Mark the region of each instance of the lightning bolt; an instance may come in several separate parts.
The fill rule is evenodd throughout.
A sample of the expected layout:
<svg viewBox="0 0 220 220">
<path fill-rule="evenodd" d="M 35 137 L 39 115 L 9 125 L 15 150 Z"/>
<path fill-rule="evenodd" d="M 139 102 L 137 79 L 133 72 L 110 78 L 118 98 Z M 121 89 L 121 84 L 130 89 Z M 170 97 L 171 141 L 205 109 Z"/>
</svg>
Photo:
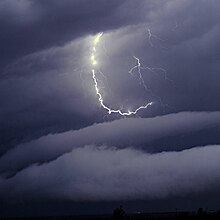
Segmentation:
<svg viewBox="0 0 220 220">
<path fill-rule="evenodd" d="M 136 113 L 142 109 L 145 109 L 152 105 L 154 103 L 152 102 L 148 102 L 147 104 L 140 106 L 134 110 L 133 111 L 127 110 L 129 111 L 123 111 L 120 109 L 112 109 L 109 107 L 104 103 L 104 99 L 100 91 L 100 90 L 97 77 L 96 74 L 95 66 L 98 64 L 97 57 L 97 46 L 103 34 L 103 31 L 95 36 L 92 42 L 92 50 L 90 58 L 91 65 L 93 66 L 92 73 L 92 77 L 94 84 L 95 89 L 98 100 L 102 108 L 106 110 L 108 113 L 109 114 L 116 113 L 121 115 L 122 116 L 128 116 L 138 114 Z M 145 84 L 141 74 L 140 72 L 140 80 Z M 141 69 L 141 66 L 138 66 L 139 70 Z M 99 72 L 103 73 L 100 71 L 99 71 Z"/>
<path fill-rule="evenodd" d="M 140 70 L 147 70 L 155 74 L 159 72 L 158 71 L 162 72 L 164 75 L 164 80 L 167 80 L 174 85 L 172 80 L 168 78 L 166 70 L 160 67 L 154 67 L 144 66 L 141 62 L 139 58 L 135 56 L 132 57 L 136 60 L 136 62 L 137 64 L 132 67 L 129 71 L 129 73 L 133 76 L 136 74 L 134 73 L 138 73 L 139 80 L 139 84 L 143 86 L 146 91 L 153 97 L 157 99 L 162 107 L 165 107 L 174 108 L 168 105 L 169 104 L 164 104 L 161 98 L 157 95 L 149 88 L 145 82 L 145 81 L 142 75 L 142 71 Z"/>
<path fill-rule="evenodd" d="M 137 70 L 139 77 L 139 82 L 141 86 L 142 84 L 144 88 L 148 91 L 150 91 L 150 90 L 146 84 L 143 78 L 141 71 L 141 69 L 146 69 L 146 67 L 142 66 L 141 61 L 140 63 L 140 59 L 135 56 L 132 57 L 136 60 L 137 64 L 130 69 L 129 72 L 133 77 L 134 75 L 134 71 Z M 150 67 L 149 70 L 151 70 Z"/>
<path fill-rule="evenodd" d="M 136 60 L 137 64 L 130 69 L 129 72 L 132 76 L 134 76 L 134 72 L 136 69 L 139 76 L 139 81 L 140 85 L 144 85 L 143 86 L 147 91 L 151 92 L 149 88 L 146 84 L 142 75 L 141 69 L 142 70 L 147 70 L 155 74 L 159 74 L 157 73 L 159 72 L 163 73 L 164 76 L 164 80 L 168 81 L 173 84 L 174 83 L 173 80 L 172 80 L 167 76 L 167 72 L 164 68 L 158 67 L 153 67 L 145 66 L 142 64 L 141 63 L 139 58 L 135 56 L 132 57 Z"/>
<path fill-rule="evenodd" d="M 156 35 L 152 33 L 150 28 L 147 28 L 148 37 L 148 41 L 151 47 L 155 46 L 154 45 L 152 40 L 153 38 L 161 42 L 164 42 L 166 40 L 162 39 Z M 161 48 L 165 49 L 167 48 L 163 47 Z"/>
</svg>

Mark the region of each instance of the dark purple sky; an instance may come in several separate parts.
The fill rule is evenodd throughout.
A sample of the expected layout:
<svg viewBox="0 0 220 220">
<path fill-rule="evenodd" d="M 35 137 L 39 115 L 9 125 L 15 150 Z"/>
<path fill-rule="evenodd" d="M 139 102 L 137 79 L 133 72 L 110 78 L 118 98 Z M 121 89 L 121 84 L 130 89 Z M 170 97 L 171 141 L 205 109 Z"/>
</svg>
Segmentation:
<svg viewBox="0 0 220 220">
<path fill-rule="evenodd" d="M 63 207 L 71 205 L 88 208 L 88 213 L 98 213 L 101 201 L 104 213 L 115 205 L 122 202 L 126 204 L 128 211 L 175 210 L 175 203 L 181 209 L 195 209 L 201 206 L 218 209 L 220 185 L 220 94 L 219 90 L 220 80 L 220 2 L 216 0 L 89 0 L 50 0 L 46 1 L 20 0 L 1 0 L 0 5 L 0 183 L 0 196 L 4 211 L 2 215 L 35 215 L 36 206 L 39 213 L 55 214 L 58 206 L 61 214 L 72 213 Z M 101 31 L 103 34 L 96 49 L 98 65 L 95 69 L 97 74 L 100 91 L 108 107 L 125 111 L 135 109 L 153 100 L 153 105 L 131 117 L 123 117 L 117 114 L 108 115 L 107 111 L 100 106 L 95 90 L 90 59 L 93 39 Z M 147 89 L 140 82 L 137 68 L 131 76 L 128 71 L 137 64 L 134 56 L 139 58 L 142 66 L 141 73 Z M 37 206 L 40 203 L 46 204 L 48 208 Z M 146 201 L 152 205 L 143 206 Z"/>
</svg>

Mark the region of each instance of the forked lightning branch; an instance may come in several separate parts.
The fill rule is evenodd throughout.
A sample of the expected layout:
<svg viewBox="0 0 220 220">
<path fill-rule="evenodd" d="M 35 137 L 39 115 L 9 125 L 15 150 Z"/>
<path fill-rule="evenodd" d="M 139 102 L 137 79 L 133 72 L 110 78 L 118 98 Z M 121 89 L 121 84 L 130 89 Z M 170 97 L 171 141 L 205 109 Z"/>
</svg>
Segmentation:
<svg viewBox="0 0 220 220">
<path fill-rule="evenodd" d="M 100 90 L 97 77 L 96 74 L 96 65 L 98 64 L 97 55 L 97 46 L 99 43 L 103 34 L 104 33 L 99 33 L 93 38 L 92 45 L 92 50 L 90 58 L 91 65 L 93 66 L 92 71 L 92 76 L 96 93 L 99 102 L 102 108 L 104 109 L 110 114 L 114 113 L 119 114 L 122 116 L 128 116 L 137 114 L 137 112 L 143 109 L 145 109 L 152 105 L 154 103 L 152 102 L 148 102 L 144 105 L 140 106 L 134 110 L 123 111 L 120 109 L 113 109 L 107 106 Z"/>
</svg>

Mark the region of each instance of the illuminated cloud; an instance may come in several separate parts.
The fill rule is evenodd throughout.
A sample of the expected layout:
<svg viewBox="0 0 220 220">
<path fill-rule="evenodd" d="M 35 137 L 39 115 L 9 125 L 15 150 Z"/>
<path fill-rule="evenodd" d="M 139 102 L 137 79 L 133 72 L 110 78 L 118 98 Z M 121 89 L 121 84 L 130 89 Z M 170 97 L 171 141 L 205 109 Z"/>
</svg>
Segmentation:
<svg viewBox="0 0 220 220">
<path fill-rule="evenodd" d="M 37 200 L 41 199 L 83 201 L 110 201 L 140 199 L 159 199 L 174 196 L 180 196 L 200 193 L 206 190 L 213 189 L 219 189 L 220 179 L 220 175 L 219 171 L 220 163 L 219 157 L 220 151 L 220 145 L 214 146 L 207 146 L 200 148 L 195 148 L 179 152 L 164 152 L 152 155 L 144 152 L 129 148 L 121 149 L 89 146 L 75 149 L 71 152 L 63 155 L 50 163 L 42 164 L 34 164 L 18 173 L 14 177 L 7 179 L 0 179 L 0 197 L 9 200 Z"/>
<path fill-rule="evenodd" d="M 151 118 L 135 118 L 116 120 L 111 122 L 96 124 L 79 130 L 45 136 L 31 142 L 19 145 L 6 153 L 0 158 L 0 173 L 13 174 L 22 169 L 34 163 L 41 163 L 51 161 L 64 154 L 70 152 L 74 149 L 89 145 L 101 146 L 104 145 L 109 147 L 114 146 L 118 148 L 132 147 L 140 149 L 141 148 L 147 152 L 157 152 L 187 149 L 197 145 L 205 145 L 208 143 L 200 137 L 197 137 L 200 131 L 210 132 L 209 129 L 213 128 L 218 129 L 220 122 L 220 112 L 183 112 L 181 113 L 173 114 Z M 184 139 L 180 137 L 189 136 L 190 142 L 184 143 Z M 193 138 L 193 134 L 196 137 L 192 145 Z M 177 142 L 171 142 L 177 137 Z M 167 139 L 169 143 L 165 143 Z"/>
<path fill-rule="evenodd" d="M 161 198 L 181 197 L 184 204 L 185 195 L 200 196 L 213 190 L 213 194 L 216 199 L 219 191 L 219 161 L 220 97 L 219 88 L 220 76 L 219 72 L 220 66 L 220 4 L 218 0 L 205 1 L 183 0 L 179 1 L 167 0 L 92 0 L 35 1 L 27 0 L 1 0 L 0 5 L 0 28 L 2 33 L 0 37 L 0 160 L 0 197 L 5 200 L 9 197 L 16 203 L 24 198 L 32 200 L 38 199 L 71 200 L 77 201 L 88 200 L 123 200 L 152 198 L 162 202 Z M 155 102 L 147 109 L 132 113 L 146 102 Z M 118 114 L 108 114 L 110 110 L 115 110 Z M 123 118 L 126 114 L 131 114 L 133 118 Z M 203 205 L 207 202 L 205 194 Z"/>
</svg>

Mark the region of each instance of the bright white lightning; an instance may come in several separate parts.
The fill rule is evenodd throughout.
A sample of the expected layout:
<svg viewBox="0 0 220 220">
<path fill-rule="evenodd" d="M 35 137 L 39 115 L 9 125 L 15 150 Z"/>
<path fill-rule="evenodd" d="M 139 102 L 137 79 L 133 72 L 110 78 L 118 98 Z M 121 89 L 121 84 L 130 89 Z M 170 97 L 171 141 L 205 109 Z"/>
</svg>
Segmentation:
<svg viewBox="0 0 220 220">
<path fill-rule="evenodd" d="M 157 36 L 158 35 L 153 34 L 149 28 L 147 28 L 148 36 L 148 40 L 151 47 L 155 46 L 154 45 L 152 41 L 152 38 L 154 38 L 160 41 L 165 41 Z"/>
<path fill-rule="evenodd" d="M 142 84 L 145 89 L 148 90 L 149 90 L 149 89 L 145 83 L 145 82 L 142 76 L 141 69 L 147 69 L 141 65 L 140 60 L 140 59 L 135 56 L 132 57 L 137 61 L 137 65 L 136 65 L 129 70 L 129 73 L 132 75 L 134 75 L 133 72 L 136 68 L 139 76 L 139 81 L 140 85 Z"/>
<path fill-rule="evenodd" d="M 155 74 L 160 73 L 158 72 L 162 72 L 164 75 L 164 79 L 171 82 L 172 84 L 173 82 L 172 80 L 168 78 L 167 73 L 167 72 L 164 68 L 158 67 L 151 67 L 142 65 L 139 58 L 135 56 L 132 57 L 136 60 L 137 64 L 130 69 L 129 72 L 133 77 L 134 75 L 134 71 L 137 70 L 139 77 L 139 82 L 141 86 L 142 84 L 144 88 L 148 91 L 152 93 L 146 84 L 142 75 L 141 69 L 142 70 L 147 70 Z"/>
<path fill-rule="evenodd" d="M 142 75 L 142 71 L 140 70 L 147 70 L 155 74 L 159 72 L 158 71 L 162 72 L 164 75 L 164 79 L 170 81 L 173 85 L 173 81 L 167 77 L 167 71 L 164 69 L 160 67 L 152 67 L 144 66 L 141 62 L 139 58 L 135 56 L 132 57 L 136 60 L 136 65 L 132 67 L 129 71 L 129 72 L 133 77 L 135 73 L 135 70 L 137 74 L 138 72 L 139 81 L 140 85 L 142 85 L 145 89 L 145 90 L 151 94 L 151 96 L 156 98 L 160 102 L 161 106 L 166 107 L 173 108 L 168 105 L 163 103 L 162 98 L 157 95 L 149 88 L 145 82 L 145 81 Z"/>
<path fill-rule="evenodd" d="M 92 71 L 92 76 L 95 88 L 96 94 L 98 96 L 98 100 L 102 108 L 103 108 L 108 111 L 109 114 L 114 113 L 120 114 L 122 116 L 128 116 L 138 114 L 136 113 L 142 109 L 145 109 L 152 105 L 154 103 L 152 102 L 148 102 L 148 103 L 144 105 L 139 107 L 132 111 L 128 110 L 129 111 L 123 111 L 120 109 L 112 109 L 106 105 L 105 105 L 103 96 L 102 95 L 98 84 L 98 80 L 96 74 L 95 68 L 93 68 Z M 96 60 L 97 51 L 96 47 L 99 42 L 100 42 L 100 38 L 102 37 L 103 33 L 104 32 L 97 34 L 94 38 L 92 44 L 92 52 L 90 58 L 90 59 L 92 66 L 96 66 L 98 63 L 97 58 Z M 141 74 L 139 75 L 142 77 Z M 144 81 L 142 78 L 143 81 L 144 83 Z"/>
</svg>

